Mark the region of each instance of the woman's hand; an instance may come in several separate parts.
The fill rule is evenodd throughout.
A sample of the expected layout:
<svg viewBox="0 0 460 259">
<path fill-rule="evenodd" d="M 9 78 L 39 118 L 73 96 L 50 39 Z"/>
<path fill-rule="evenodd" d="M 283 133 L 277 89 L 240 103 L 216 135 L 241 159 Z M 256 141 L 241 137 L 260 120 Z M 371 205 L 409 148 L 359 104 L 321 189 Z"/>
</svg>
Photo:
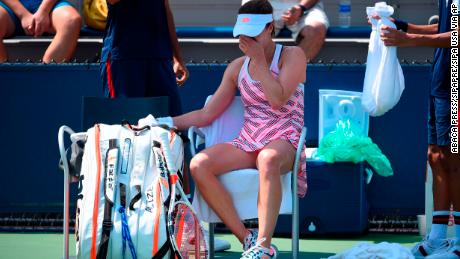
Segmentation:
<svg viewBox="0 0 460 259">
<path fill-rule="evenodd" d="M 264 49 L 262 45 L 252 38 L 247 36 L 241 35 L 239 38 L 239 47 L 244 54 L 249 57 L 253 59 L 264 58 Z"/>
</svg>

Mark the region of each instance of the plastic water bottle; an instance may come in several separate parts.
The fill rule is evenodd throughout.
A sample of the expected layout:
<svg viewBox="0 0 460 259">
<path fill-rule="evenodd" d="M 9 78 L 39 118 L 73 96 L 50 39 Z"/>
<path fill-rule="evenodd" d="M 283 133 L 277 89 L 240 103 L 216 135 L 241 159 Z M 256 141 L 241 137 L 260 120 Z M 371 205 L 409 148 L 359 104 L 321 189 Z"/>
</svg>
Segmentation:
<svg viewBox="0 0 460 259">
<path fill-rule="evenodd" d="M 351 23 L 351 0 L 340 0 L 339 5 L 338 24 L 341 27 L 346 28 L 350 27 Z"/>
</svg>

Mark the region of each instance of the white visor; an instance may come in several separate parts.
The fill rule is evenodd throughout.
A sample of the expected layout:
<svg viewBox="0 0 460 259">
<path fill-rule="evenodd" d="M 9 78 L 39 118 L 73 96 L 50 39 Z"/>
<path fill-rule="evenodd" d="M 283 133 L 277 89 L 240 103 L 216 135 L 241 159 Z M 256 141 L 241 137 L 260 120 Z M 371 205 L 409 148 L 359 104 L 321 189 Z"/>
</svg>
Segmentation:
<svg viewBox="0 0 460 259">
<path fill-rule="evenodd" d="M 273 21 L 273 14 L 238 14 L 237 21 L 234 27 L 233 32 L 233 36 L 236 37 L 240 35 L 243 35 L 251 37 L 255 37 L 259 35 L 264 29 L 267 24 Z"/>
</svg>

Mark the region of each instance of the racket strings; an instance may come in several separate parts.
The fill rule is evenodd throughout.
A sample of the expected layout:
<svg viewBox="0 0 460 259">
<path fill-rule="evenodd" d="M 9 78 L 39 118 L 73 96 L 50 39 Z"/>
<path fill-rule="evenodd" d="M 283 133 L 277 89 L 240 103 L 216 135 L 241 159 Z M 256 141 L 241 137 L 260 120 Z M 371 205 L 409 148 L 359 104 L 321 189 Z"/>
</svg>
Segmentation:
<svg viewBox="0 0 460 259">
<path fill-rule="evenodd" d="M 208 254 L 206 242 L 204 234 L 198 221 L 192 211 L 187 204 L 179 203 L 175 205 L 173 221 L 174 223 L 174 228 L 176 239 L 176 243 L 178 247 L 180 253 L 183 258 L 208 258 Z"/>
</svg>

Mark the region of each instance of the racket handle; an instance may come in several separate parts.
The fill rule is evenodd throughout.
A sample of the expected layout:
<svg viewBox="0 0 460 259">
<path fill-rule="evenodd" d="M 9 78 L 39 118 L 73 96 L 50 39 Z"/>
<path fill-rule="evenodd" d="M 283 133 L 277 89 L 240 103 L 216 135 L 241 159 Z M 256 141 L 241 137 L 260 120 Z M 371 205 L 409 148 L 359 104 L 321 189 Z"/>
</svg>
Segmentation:
<svg viewBox="0 0 460 259">
<path fill-rule="evenodd" d="M 163 151 L 167 165 L 168 168 L 172 176 L 173 175 L 177 175 L 177 169 L 173 157 L 171 153 L 171 150 L 169 142 L 169 133 L 165 131 L 161 133 L 160 132 L 159 139 L 160 137 L 160 142 L 162 146 Z"/>
</svg>

